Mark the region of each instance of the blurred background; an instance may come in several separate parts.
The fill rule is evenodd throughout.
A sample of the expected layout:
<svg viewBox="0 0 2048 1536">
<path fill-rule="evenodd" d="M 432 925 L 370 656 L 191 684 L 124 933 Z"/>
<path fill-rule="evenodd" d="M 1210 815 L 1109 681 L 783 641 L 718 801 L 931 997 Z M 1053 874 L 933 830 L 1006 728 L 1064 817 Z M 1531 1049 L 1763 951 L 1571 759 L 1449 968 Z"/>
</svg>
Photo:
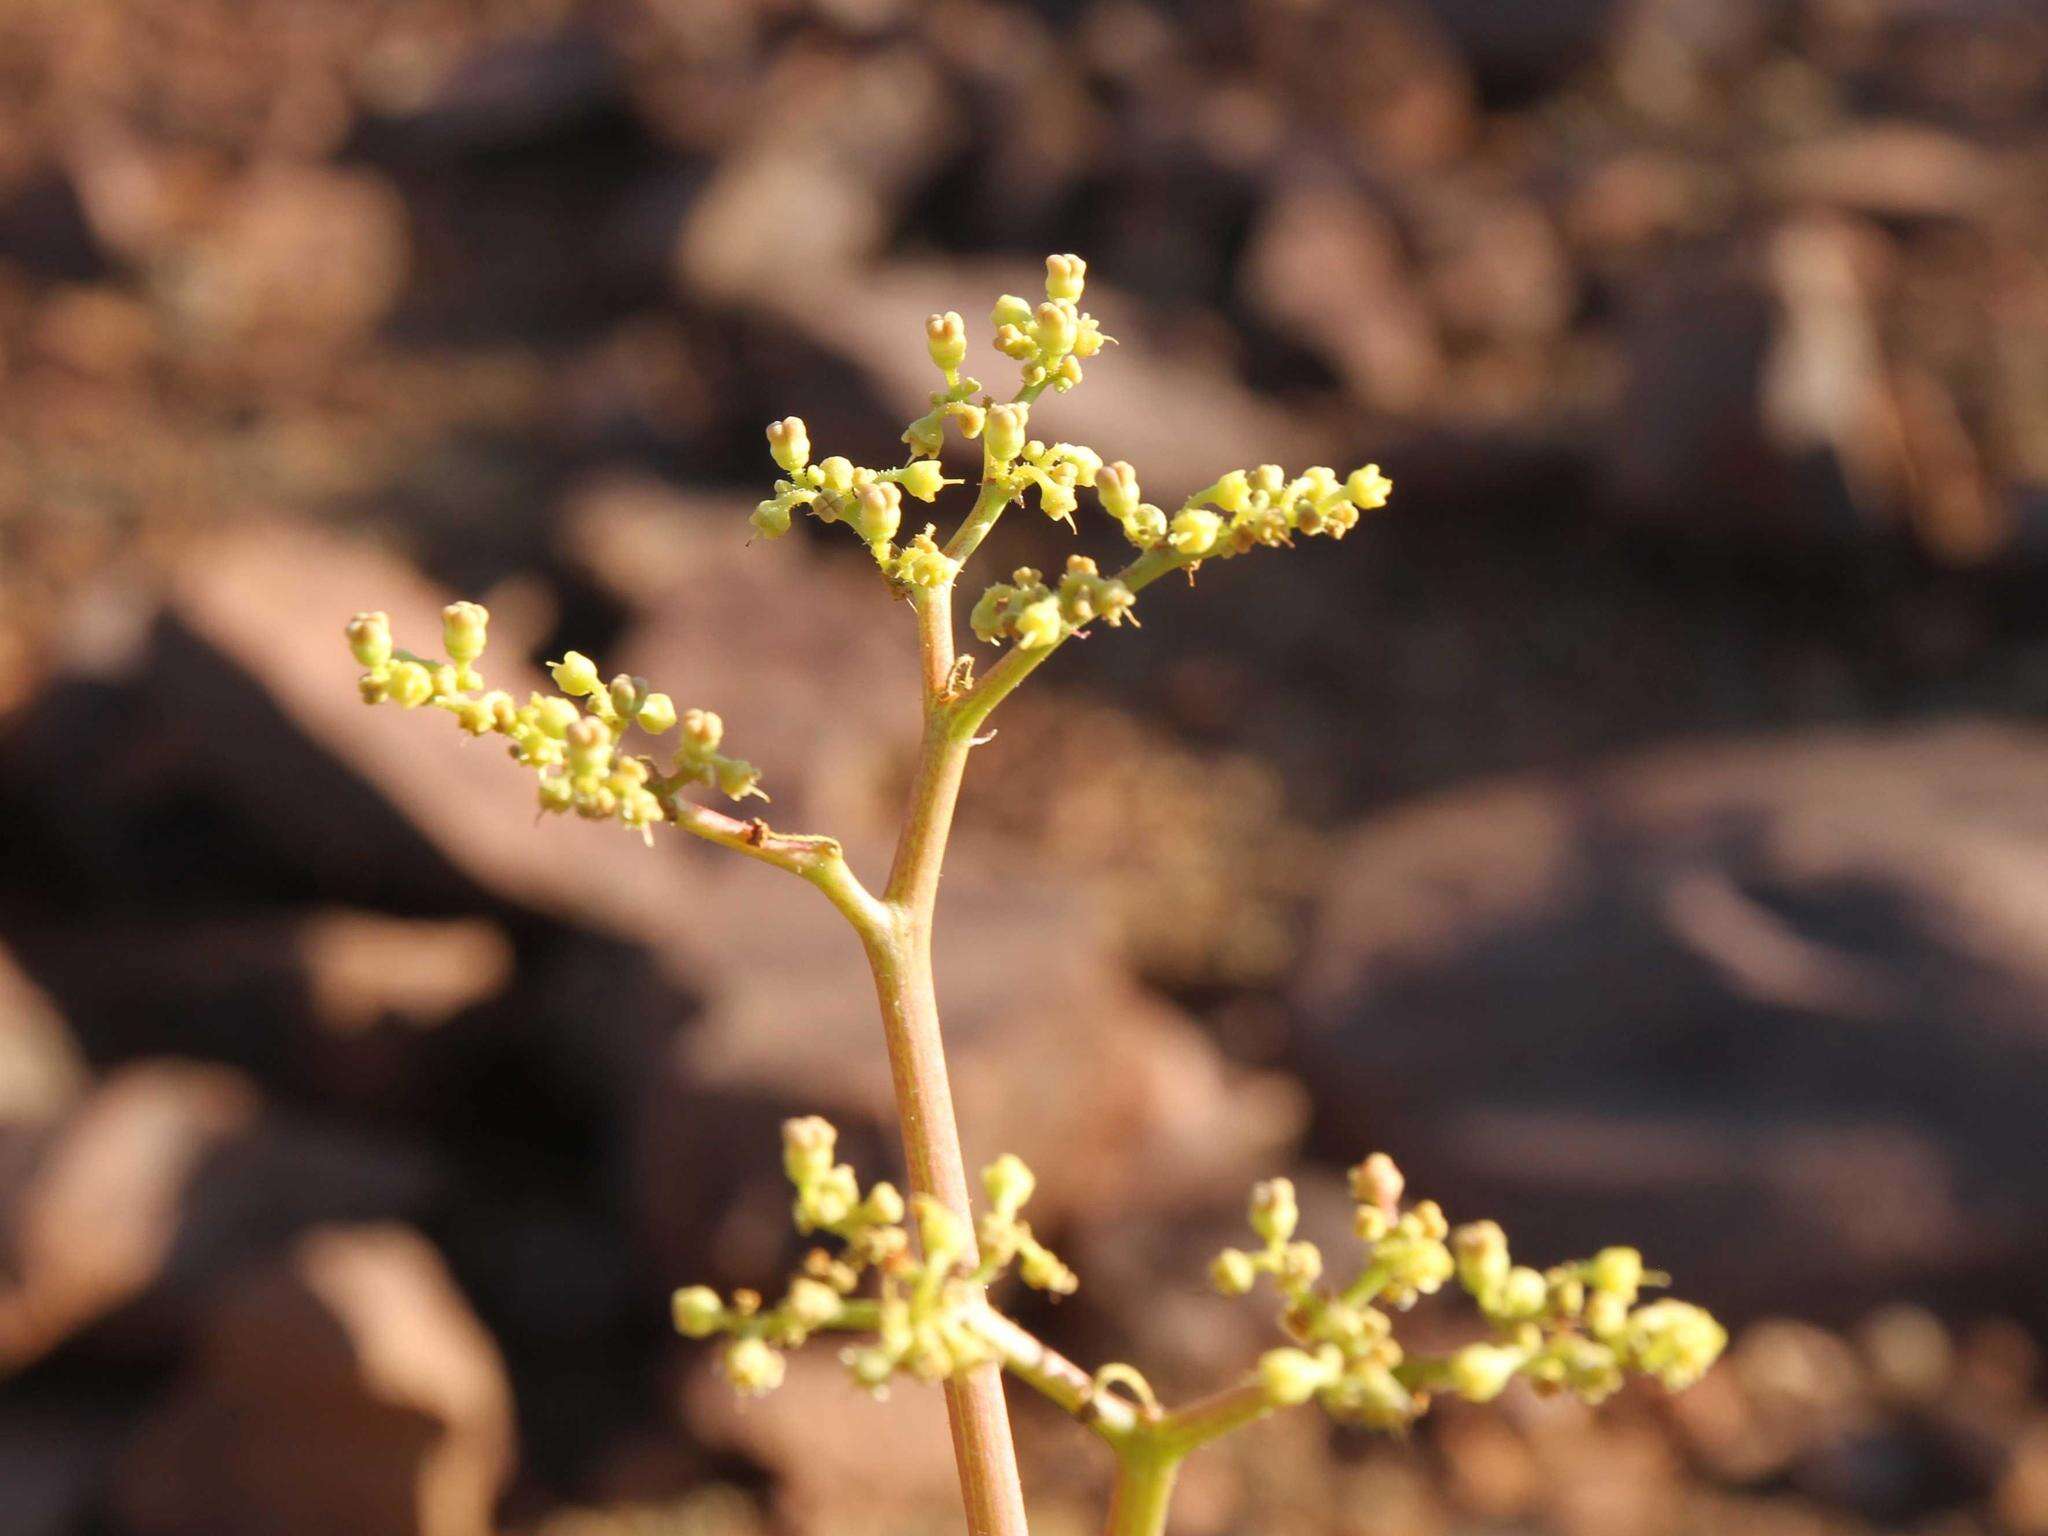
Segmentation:
<svg viewBox="0 0 2048 1536">
<path fill-rule="evenodd" d="M 1739 1330 L 1730 1363 L 1676 1404 L 1631 1394 L 1595 1415 L 1518 1395 L 1391 1445 L 1291 1415 L 1190 1467 L 1182 1535 L 2048 1533 L 2048 1400 L 2035 1370 L 2048 1290 L 2048 18 L 2034 0 L 955 0 L 11 0 L 0 13 L 0 1525 L 3 1536 L 891 1536 L 958 1529 L 936 1397 L 867 1404 L 815 1350 L 779 1396 L 743 1407 L 665 1321 L 672 1285 L 771 1283 L 791 1261 L 774 1128 L 794 1111 L 832 1115 L 866 1169 L 896 1168 L 886 1071 L 857 950 L 828 909 L 778 874 L 697 846 L 533 819 L 529 777 L 440 723 L 360 708 L 340 626 L 376 606 L 424 645 L 451 594 L 491 603 L 497 681 L 572 644 L 724 716 L 788 826 L 840 832 L 865 870 L 884 861 L 914 725 L 912 636 L 848 539 L 748 546 L 745 514 L 772 477 L 761 426 L 796 411 L 824 451 L 885 464 L 929 385 L 921 316 L 963 310 L 994 382 L 982 316 L 1057 249 L 1090 259 L 1088 306 L 1122 342 L 1040 419 L 1137 465 L 1162 503 L 1241 463 L 1383 463 L 1397 497 L 1348 541 L 1234 563 L 1144 597 L 1144 626 L 1068 648 L 1007 710 L 967 792 L 941 919 L 941 983 L 971 1155 L 1014 1148 L 1039 1167 L 1044 1230 L 1084 1277 L 1077 1298 L 1023 1314 L 1081 1360 L 1135 1359 L 1172 1395 L 1225 1381 L 1264 1347 L 1264 1309 L 1208 1298 L 1201 1277 L 1256 1175 L 1292 1170 L 1316 1231 L 1342 1247 L 1341 1168 L 1384 1146 L 1458 1218 L 1499 1217 L 1534 1263 L 1634 1240 Z M 1104 1471 L 1071 1424 L 1018 1404 L 1039 1531 L 1091 1531 Z M 1062 558 L 1065 532 L 1013 515 L 984 558 L 989 575 Z"/>
</svg>

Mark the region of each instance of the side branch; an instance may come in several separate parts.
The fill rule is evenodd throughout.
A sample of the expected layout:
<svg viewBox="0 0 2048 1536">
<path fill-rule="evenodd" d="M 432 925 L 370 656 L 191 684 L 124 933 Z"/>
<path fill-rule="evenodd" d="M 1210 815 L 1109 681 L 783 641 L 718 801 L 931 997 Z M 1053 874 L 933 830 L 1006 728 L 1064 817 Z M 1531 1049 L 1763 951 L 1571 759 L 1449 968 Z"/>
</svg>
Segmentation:
<svg viewBox="0 0 2048 1536">
<path fill-rule="evenodd" d="M 663 786 L 654 791 L 668 819 L 685 832 L 799 876 L 820 889 L 863 935 L 880 930 L 889 921 L 885 907 L 860 883 L 845 860 L 841 844 L 830 836 L 778 833 L 759 818 L 743 820 L 684 798 L 673 787 Z"/>
<path fill-rule="evenodd" d="M 955 739 L 972 738 L 998 704 L 1071 638 L 1069 634 L 1040 647 L 1013 645 L 970 691 L 953 706 L 947 719 Z M 1134 594 L 1173 570 L 1192 567 L 1197 562 L 1182 556 L 1166 546 L 1143 553 L 1117 573 L 1117 578 Z"/>
<path fill-rule="evenodd" d="M 983 1308 L 973 1321 L 974 1330 L 998 1354 L 1006 1370 L 1108 1442 L 1116 1444 L 1140 1432 L 1143 1423 L 1138 1409 L 1128 1399 L 1102 1389 L 1093 1377 L 1025 1329 L 992 1308 Z"/>
</svg>

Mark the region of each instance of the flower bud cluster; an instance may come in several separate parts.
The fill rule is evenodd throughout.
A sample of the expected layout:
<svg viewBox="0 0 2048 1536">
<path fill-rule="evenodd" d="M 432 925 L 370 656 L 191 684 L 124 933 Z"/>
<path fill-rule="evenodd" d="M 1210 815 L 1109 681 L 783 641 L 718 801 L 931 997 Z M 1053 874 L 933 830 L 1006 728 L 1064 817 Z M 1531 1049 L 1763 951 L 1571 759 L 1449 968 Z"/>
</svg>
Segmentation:
<svg viewBox="0 0 2048 1536">
<path fill-rule="evenodd" d="M 1113 627 L 1132 621 L 1133 593 L 1122 580 L 1102 575 L 1092 558 L 1071 556 L 1056 589 L 1048 585 L 1036 568 L 1019 568 L 1008 583 L 996 583 L 987 589 L 972 610 L 969 623 L 977 637 L 992 644 L 1007 639 L 1025 651 L 1050 646 L 1099 619 Z"/>
<path fill-rule="evenodd" d="M 1291 479 L 1279 466 L 1270 464 L 1230 472 L 1191 498 L 1169 520 L 1158 510 L 1137 503 L 1134 481 L 1127 490 L 1123 477 L 1129 466 L 1120 465 L 1103 506 L 1121 522 L 1132 545 L 1146 551 L 1164 545 L 1186 562 L 1235 556 L 1259 547 L 1292 546 L 1295 534 L 1340 538 L 1356 526 L 1363 513 L 1385 506 L 1393 484 L 1370 464 L 1341 479 L 1327 466 L 1316 466 Z"/>
<path fill-rule="evenodd" d="M 1334 1416 L 1379 1428 L 1400 1429 L 1427 1411 L 1432 1393 L 1447 1391 L 1471 1401 L 1489 1401 L 1521 1374 L 1540 1392 L 1568 1392 L 1595 1403 L 1617 1390 L 1628 1373 L 1648 1375 L 1673 1392 L 1690 1385 L 1715 1361 L 1727 1341 L 1725 1331 L 1704 1309 L 1672 1299 L 1636 1306 L 1639 1290 L 1666 1278 L 1646 1271 L 1634 1249 L 1610 1248 L 1588 1260 L 1540 1271 L 1514 1263 L 1499 1225 L 1481 1221 L 1452 1230 L 1434 1201 L 1403 1205 L 1404 1179 L 1389 1157 L 1376 1153 L 1351 1171 L 1355 1231 L 1366 1252 L 1356 1276 L 1342 1287 L 1324 1281 L 1323 1255 L 1315 1245 L 1295 1238 L 1299 1214 L 1292 1184 L 1276 1178 L 1253 1189 L 1249 1222 L 1263 1245 L 1255 1250 L 1225 1249 L 1211 1268 L 1212 1283 L 1225 1295 L 1247 1294 L 1262 1274 L 1271 1276 L 1284 1304 L 1280 1323 L 1293 1342 L 1262 1357 L 1257 1375 L 1261 1389 L 1276 1408 L 1317 1400 Z M 1405 1310 L 1454 1279 L 1476 1304 L 1492 1336 L 1437 1357 L 1410 1353 L 1393 1337 L 1391 1313 Z"/>
<path fill-rule="evenodd" d="M 896 541 L 903 524 L 903 497 L 931 504 L 948 487 L 963 482 L 947 478 L 934 457 L 915 458 L 899 468 L 879 470 L 857 465 L 838 455 L 813 463 L 807 427 L 799 417 L 787 417 L 766 428 L 771 454 L 788 475 L 775 483 L 775 495 L 758 503 L 749 521 L 762 536 L 775 539 L 789 531 L 795 509 L 803 508 L 824 523 L 844 523 L 867 545 L 881 569 L 894 580 L 920 586 L 944 585 L 954 568 L 931 538 L 931 525 L 901 548 Z"/>
<path fill-rule="evenodd" d="M 550 667 L 559 694 L 532 693 L 523 705 L 503 690 L 488 689 L 476 665 L 486 649 L 489 614 L 479 603 L 457 601 L 443 610 L 444 662 L 395 648 L 386 613 L 360 612 L 346 626 L 346 639 L 363 672 L 358 685 L 365 703 L 442 708 L 471 736 L 494 734 L 507 738 L 511 757 L 537 772 L 540 809 L 598 820 L 616 819 L 651 840 L 651 827 L 668 818 L 664 800 L 688 784 L 705 783 L 736 799 L 758 793 L 758 773 L 748 763 L 719 753 L 722 724 L 716 715 L 693 709 L 679 717 L 672 699 L 640 677 L 620 674 L 605 684 L 591 659 L 573 650 Z M 627 733 L 635 727 L 658 738 L 681 724 L 682 732 L 672 774 L 661 776 L 651 758 L 620 750 Z"/>
<path fill-rule="evenodd" d="M 919 1195 L 909 1208 L 892 1184 L 874 1183 L 863 1192 L 853 1167 L 837 1160 L 837 1131 L 821 1117 L 788 1120 L 783 1127 L 783 1167 L 795 1191 L 793 1218 L 798 1232 L 837 1238 L 839 1250 L 812 1249 L 778 1305 L 767 1307 L 757 1293 L 742 1290 L 726 1300 L 705 1286 L 676 1291 L 672 1308 L 677 1329 L 690 1338 L 726 1337 L 724 1368 L 737 1391 L 756 1395 L 773 1389 L 784 1376 L 783 1354 L 823 1329 L 863 1335 L 841 1354 L 855 1381 L 879 1395 L 899 1373 L 924 1381 L 943 1381 L 995 1357 L 976 1322 L 988 1310 L 982 1289 L 1013 1267 L 1026 1284 L 1056 1295 L 1072 1293 L 1077 1283 L 1071 1271 L 1035 1237 L 1021 1213 L 1036 1184 L 1028 1167 L 1012 1155 L 1000 1158 L 982 1173 L 990 1205 L 980 1221 L 981 1258 L 974 1262 L 972 1234 L 963 1217 L 939 1202 Z"/>
<path fill-rule="evenodd" d="M 991 315 L 997 349 L 1022 365 L 1022 386 L 1033 395 L 1047 386 L 1063 394 L 1082 380 L 1081 362 L 1096 355 L 1111 338 L 1103 335 L 1095 318 L 1077 307 L 1085 287 L 1086 262 L 1077 255 L 1050 255 L 1046 260 L 1046 301 L 1035 305 L 1020 296 L 1005 294 L 997 300 Z"/>
</svg>

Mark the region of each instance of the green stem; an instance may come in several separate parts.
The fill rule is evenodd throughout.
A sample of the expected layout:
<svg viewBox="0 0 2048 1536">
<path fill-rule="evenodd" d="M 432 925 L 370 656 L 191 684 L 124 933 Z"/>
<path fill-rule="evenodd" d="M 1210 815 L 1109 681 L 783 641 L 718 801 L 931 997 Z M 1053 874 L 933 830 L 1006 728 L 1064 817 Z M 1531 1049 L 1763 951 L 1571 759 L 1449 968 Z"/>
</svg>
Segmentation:
<svg viewBox="0 0 2048 1536">
<path fill-rule="evenodd" d="M 997 478 L 1001 467 L 985 464 L 983 484 L 974 506 L 945 547 L 947 556 L 964 565 L 984 540 L 1013 498 L 1007 480 Z"/>
<path fill-rule="evenodd" d="M 1138 1440 L 1119 1452 L 1116 1476 L 1106 1528 L 1107 1536 L 1163 1536 L 1174 1485 L 1184 1456 Z"/>
<path fill-rule="evenodd" d="M 971 1229 L 971 1201 L 941 1036 L 931 956 L 932 923 L 939 876 L 970 743 L 947 728 L 946 706 L 953 661 L 950 591 L 942 589 L 917 596 L 927 718 L 908 806 L 884 898 L 859 917 L 842 903 L 860 933 L 875 981 L 889 1057 L 909 1181 L 914 1191 L 933 1197 L 958 1212 Z M 948 1382 L 945 1395 L 970 1536 L 1026 1536 L 1025 1515 L 1000 1367 L 991 1362 Z M 971 1267 L 979 1258 L 971 1250 L 964 1258 Z"/>
</svg>

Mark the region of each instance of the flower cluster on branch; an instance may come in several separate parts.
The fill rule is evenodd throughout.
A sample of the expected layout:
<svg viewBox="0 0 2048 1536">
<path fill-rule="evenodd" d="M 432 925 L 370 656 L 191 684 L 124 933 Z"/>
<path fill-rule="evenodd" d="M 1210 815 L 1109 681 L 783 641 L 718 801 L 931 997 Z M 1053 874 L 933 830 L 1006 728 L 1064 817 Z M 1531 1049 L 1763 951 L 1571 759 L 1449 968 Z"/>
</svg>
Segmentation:
<svg viewBox="0 0 2048 1536">
<path fill-rule="evenodd" d="M 741 1393 L 757 1395 L 777 1387 L 784 1375 L 783 1352 L 826 1330 L 866 1335 L 841 1355 L 855 1382 L 880 1394 L 899 1373 L 929 1382 L 957 1375 L 998 1356 L 979 1322 L 986 1312 L 983 1289 L 1013 1270 L 1025 1284 L 1054 1295 L 1071 1294 L 1078 1282 L 1063 1262 L 1037 1239 L 1020 1213 L 1035 1189 L 1035 1177 L 1020 1159 L 1006 1154 L 982 1171 L 988 1206 L 978 1224 L 979 1261 L 969 1260 L 974 1247 L 964 1220 L 939 1201 L 918 1195 L 908 1205 L 892 1184 L 877 1182 L 863 1191 L 851 1166 L 836 1160 L 837 1130 L 820 1117 L 789 1120 L 783 1128 L 784 1166 L 796 1193 L 792 1216 L 798 1233 L 836 1238 L 838 1248 L 813 1247 L 779 1302 L 770 1307 L 756 1291 L 742 1290 L 725 1299 L 703 1285 L 677 1290 L 672 1301 L 677 1330 L 692 1338 L 727 1336 L 723 1361 L 728 1378 Z"/>
<path fill-rule="evenodd" d="M 345 629 L 351 652 L 364 670 L 358 684 L 365 703 L 445 710 L 471 736 L 494 734 L 508 738 L 510 756 L 537 773 L 539 806 L 546 813 L 573 813 L 590 820 L 616 819 L 651 840 L 652 825 L 677 815 L 678 793 L 691 786 L 711 786 L 734 800 L 764 795 L 754 766 L 722 752 L 724 724 L 717 714 L 693 708 L 679 715 L 669 694 L 654 690 L 645 678 L 620 673 L 605 684 L 594 661 L 574 650 L 550 666 L 556 694 L 531 693 L 523 705 L 504 690 L 488 689 L 476 664 L 486 648 L 489 611 L 466 600 L 443 609 L 443 660 L 395 648 L 388 614 L 359 612 Z M 657 738 L 681 727 L 667 772 L 652 755 L 623 750 L 630 730 Z"/>
<path fill-rule="evenodd" d="M 1726 1331 L 1704 1310 L 1673 1298 L 1640 1303 L 1642 1289 L 1665 1284 L 1633 1248 L 1617 1247 L 1542 1271 L 1512 1262 L 1502 1229 L 1488 1220 L 1453 1229 L 1435 1201 L 1403 1202 L 1404 1178 L 1390 1157 L 1377 1152 L 1351 1171 L 1355 1232 L 1364 1252 L 1355 1274 L 1341 1284 L 1328 1278 L 1320 1247 L 1297 1237 L 1299 1210 L 1294 1185 L 1281 1177 L 1254 1186 L 1248 1212 L 1258 1248 L 1223 1250 L 1211 1268 L 1212 1284 L 1226 1296 L 1243 1296 L 1269 1276 L 1283 1303 L 1279 1324 L 1293 1342 L 1263 1354 L 1230 1423 L 1314 1401 L 1337 1419 L 1381 1430 L 1403 1430 L 1427 1411 L 1434 1393 L 1489 1402 L 1520 1375 L 1539 1393 L 1567 1392 L 1597 1404 L 1636 1373 L 1677 1392 L 1695 1382 L 1726 1346 Z M 783 1378 L 782 1352 L 827 1329 L 864 1335 L 841 1356 L 859 1384 L 878 1391 L 899 1373 L 934 1382 L 994 1359 L 1055 1396 L 1074 1379 L 1132 1384 L 1147 1413 L 1171 1424 L 1136 1371 L 1119 1363 L 1085 1378 L 1070 1364 L 1047 1370 L 1048 1349 L 992 1310 L 984 1289 L 1013 1268 L 1026 1284 L 1059 1296 L 1077 1288 L 1075 1275 L 1035 1237 L 1021 1214 L 1035 1187 L 1029 1168 L 1008 1154 L 985 1169 L 980 1263 L 967 1262 L 966 1225 L 942 1204 L 914 1201 L 915 1247 L 901 1196 L 886 1182 L 862 1190 L 853 1168 L 836 1160 L 836 1131 L 813 1116 L 784 1126 L 784 1166 L 796 1190 L 794 1218 L 799 1233 L 829 1233 L 840 1247 L 812 1249 L 777 1305 L 748 1290 L 726 1299 L 699 1285 L 674 1295 L 675 1325 L 690 1338 L 726 1335 L 725 1370 L 738 1391 L 768 1391 Z M 1443 1355 L 1409 1351 L 1396 1339 L 1394 1318 L 1455 1281 L 1474 1303 L 1490 1335 Z"/>
<path fill-rule="evenodd" d="M 1386 1154 L 1375 1154 L 1350 1171 L 1355 1231 L 1364 1253 L 1355 1275 L 1341 1284 L 1327 1280 L 1321 1249 L 1294 1236 L 1299 1217 L 1293 1186 L 1282 1178 L 1255 1187 L 1249 1221 L 1264 1245 L 1255 1251 L 1226 1249 L 1212 1266 L 1212 1282 L 1225 1295 L 1247 1294 L 1262 1275 L 1271 1277 L 1282 1300 L 1281 1326 L 1294 1342 L 1264 1355 L 1258 1374 L 1267 1393 L 1278 1405 L 1317 1401 L 1335 1417 L 1383 1429 L 1402 1429 L 1427 1410 L 1432 1393 L 1447 1391 L 1472 1402 L 1490 1401 L 1519 1374 L 1541 1392 L 1568 1392 L 1594 1404 L 1618 1390 L 1628 1373 L 1647 1375 L 1674 1392 L 1692 1384 L 1726 1346 L 1726 1331 L 1704 1310 L 1673 1298 L 1637 1305 L 1643 1287 L 1668 1284 L 1667 1277 L 1646 1270 L 1639 1252 L 1622 1246 L 1541 1271 L 1512 1261 L 1503 1229 L 1490 1220 L 1452 1228 L 1434 1200 L 1403 1206 L 1404 1178 Z M 1394 1337 L 1393 1317 L 1455 1280 L 1475 1304 L 1491 1335 L 1443 1356 L 1410 1353 Z"/>
</svg>

